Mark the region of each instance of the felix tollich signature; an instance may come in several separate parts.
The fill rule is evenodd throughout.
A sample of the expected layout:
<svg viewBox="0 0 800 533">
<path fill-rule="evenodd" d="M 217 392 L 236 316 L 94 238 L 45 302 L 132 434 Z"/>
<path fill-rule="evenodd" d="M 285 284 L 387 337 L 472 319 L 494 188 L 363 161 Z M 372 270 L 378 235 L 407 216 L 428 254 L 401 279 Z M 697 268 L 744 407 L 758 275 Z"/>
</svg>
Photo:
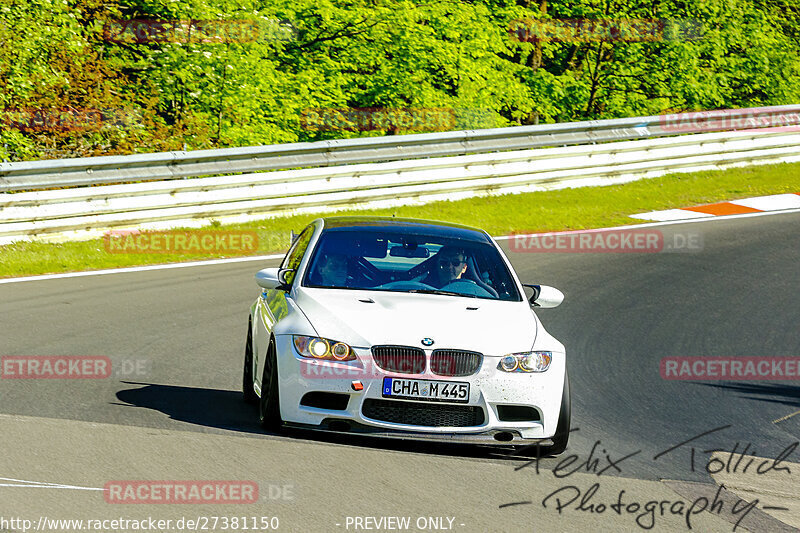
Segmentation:
<svg viewBox="0 0 800 533">
<path fill-rule="evenodd" d="M 672 516 L 682 516 L 688 529 L 692 529 L 692 517 L 704 511 L 720 514 L 725 510 L 726 502 L 719 497 L 725 485 L 718 486 L 714 499 L 699 497 L 690 502 L 679 499 L 639 501 L 626 495 L 627 491 L 621 490 L 611 499 L 600 499 L 601 483 L 596 482 L 584 490 L 576 485 L 564 485 L 544 497 L 540 503 L 547 509 L 554 509 L 560 514 L 567 510 L 586 512 L 598 515 L 608 514 L 631 515 L 639 527 L 650 530 L 655 526 L 657 517 Z M 710 475 L 723 471 L 727 473 L 753 473 L 761 475 L 771 472 L 791 473 L 790 469 L 784 462 L 797 448 L 800 443 L 796 441 L 790 444 L 774 458 L 757 458 L 747 456 L 754 453 L 749 442 L 740 449 L 741 443 L 737 442 L 728 450 L 720 448 L 700 450 L 702 454 L 709 454 L 701 468 Z M 596 440 L 585 460 L 575 454 L 568 455 L 561 459 L 551 471 L 552 475 L 559 480 L 577 473 L 592 474 L 599 477 L 605 474 L 622 474 L 625 461 L 642 453 L 640 449 L 624 455 L 613 455 L 602 447 L 601 440 Z M 691 472 L 697 472 L 698 452 L 693 443 L 708 435 L 728 429 L 732 425 L 726 425 L 701 433 L 661 451 L 653 456 L 653 462 L 681 450 L 688 451 L 687 464 Z M 730 512 L 736 520 L 733 527 L 734 532 L 742 521 L 759 503 L 758 498 L 750 502 L 737 498 L 730 506 Z M 536 452 L 536 458 L 514 468 L 520 470 L 531 466 L 535 466 L 535 473 L 539 475 L 540 447 L 532 444 L 527 450 Z M 533 501 L 521 501 L 502 504 L 500 508 L 529 504 Z M 762 505 L 762 509 L 788 510 L 780 507 Z M 716 452 L 722 456 L 710 456 Z"/>
</svg>

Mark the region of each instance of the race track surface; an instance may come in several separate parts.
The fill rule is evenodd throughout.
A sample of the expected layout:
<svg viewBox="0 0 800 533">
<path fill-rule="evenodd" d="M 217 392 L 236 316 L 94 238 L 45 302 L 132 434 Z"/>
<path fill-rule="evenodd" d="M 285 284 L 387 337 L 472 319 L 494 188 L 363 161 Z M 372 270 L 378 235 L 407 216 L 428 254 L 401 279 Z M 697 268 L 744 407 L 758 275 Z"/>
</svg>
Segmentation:
<svg viewBox="0 0 800 533">
<path fill-rule="evenodd" d="M 567 295 L 560 308 L 537 311 L 546 328 L 566 345 L 573 400 L 573 437 L 564 456 L 540 459 L 507 455 L 502 449 L 438 445 L 308 433 L 265 434 L 257 424 L 257 411 L 241 401 L 241 368 L 248 307 L 259 292 L 252 278 L 257 270 L 279 262 L 242 263 L 27 282 L 0 285 L 0 356 L 108 356 L 115 365 L 111 378 L 91 380 L 1 379 L 0 397 L 0 518 L 65 519 L 220 517 L 280 517 L 279 531 L 366 531 L 367 521 L 356 527 L 354 517 L 411 517 L 409 531 L 562 531 L 646 529 L 650 516 L 642 512 L 577 510 L 580 499 L 558 511 L 555 496 L 542 506 L 545 496 L 559 490 L 562 503 L 600 483 L 591 503 L 613 504 L 624 489 L 623 502 L 669 501 L 666 511 L 653 510 L 652 531 L 730 531 L 741 518 L 736 531 L 791 531 L 800 525 L 800 452 L 790 447 L 800 439 L 800 384 L 796 381 L 682 381 L 661 379 L 660 360 L 672 356 L 800 356 L 800 213 L 657 226 L 670 243 L 674 234 L 699 236 L 702 249 L 653 253 L 531 253 L 509 250 L 510 241 L 501 241 L 523 282 L 554 285 Z M 259 484 L 259 502 L 241 505 L 107 504 L 100 489 L 112 480 L 248 480 Z M 724 503 L 710 512 L 670 513 L 670 504 L 683 499 L 688 507 L 707 497 L 709 510 L 715 497 Z M 754 473 L 758 463 L 778 457 L 789 447 L 782 470 Z M 728 467 L 712 476 L 704 468 L 714 452 Z M 762 457 L 746 473 L 733 467 L 741 455 Z M 758 502 L 747 514 L 733 505 L 741 498 Z M 23 527 L 0 523 L 0 530 L 22 531 Z M 672 446 L 707 432 L 711 432 L 671 451 Z M 394 531 L 386 521 L 372 531 Z"/>
</svg>

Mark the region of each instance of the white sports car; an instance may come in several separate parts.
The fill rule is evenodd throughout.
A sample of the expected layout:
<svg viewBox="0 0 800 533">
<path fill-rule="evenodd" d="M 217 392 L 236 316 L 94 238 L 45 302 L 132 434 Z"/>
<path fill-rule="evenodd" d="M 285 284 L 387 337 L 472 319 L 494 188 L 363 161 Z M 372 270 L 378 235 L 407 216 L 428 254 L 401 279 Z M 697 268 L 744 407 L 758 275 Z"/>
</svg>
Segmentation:
<svg viewBox="0 0 800 533">
<path fill-rule="evenodd" d="M 261 424 L 269 429 L 287 426 L 390 437 L 515 446 L 538 444 L 554 455 L 567 447 L 570 424 L 570 396 L 564 345 L 546 332 L 532 308 L 556 307 L 564 296 L 552 287 L 521 284 L 500 247 L 485 231 L 458 225 L 405 219 L 369 217 L 332 217 L 314 220 L 293 242 L 280 267 L 260 270 L 255 277 L 263 292 L 250 309 L 243 372 L 243 394 L 247 402 L 258 402 Z M 530 300 L 525 297 L 524 286 L 534 290 Z"/>
</svg>

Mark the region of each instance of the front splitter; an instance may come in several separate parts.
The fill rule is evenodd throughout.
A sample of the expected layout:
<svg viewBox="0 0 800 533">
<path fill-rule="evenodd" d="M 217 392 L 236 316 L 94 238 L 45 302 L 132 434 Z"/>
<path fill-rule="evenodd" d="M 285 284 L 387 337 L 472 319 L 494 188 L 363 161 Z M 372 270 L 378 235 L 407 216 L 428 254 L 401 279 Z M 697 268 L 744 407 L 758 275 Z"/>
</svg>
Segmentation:
<svg viewBox="0 0 800 533">
<path fill-rule="evenodd" d="M 514 447 L 539 445 L 545 448 L 553 445 L 552 439 L 527 439 L 522 437 L 518 431 L 510 430 L 493 430 L 477 433 L 432 433 L 378 428 L 342 419 L 324 419 L 321 425 L 290 423 L 284 423 L 285 427 L 316 431 L 340 435 L 354 435 L 381 438 L 411 440 L 444 443 L 467 444 Z"/>
</svg>

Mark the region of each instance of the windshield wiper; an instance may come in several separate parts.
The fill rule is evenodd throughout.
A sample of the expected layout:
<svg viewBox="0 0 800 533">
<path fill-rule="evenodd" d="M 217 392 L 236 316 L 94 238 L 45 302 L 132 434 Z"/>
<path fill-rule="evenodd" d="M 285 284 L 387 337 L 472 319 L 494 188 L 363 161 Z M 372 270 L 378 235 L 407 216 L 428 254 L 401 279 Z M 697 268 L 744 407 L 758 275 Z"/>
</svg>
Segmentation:
<svg viewBox="0 0 800 533">
<path fill-rule="evenodd" d="M 413 293 L 432 294 L 449 295 L 474 298 L 479 298 L 476 295 L 460 293 L 451 291 L 438 290 L 430 289 L 411 289 L 406 292 Z"/>
</svg>

